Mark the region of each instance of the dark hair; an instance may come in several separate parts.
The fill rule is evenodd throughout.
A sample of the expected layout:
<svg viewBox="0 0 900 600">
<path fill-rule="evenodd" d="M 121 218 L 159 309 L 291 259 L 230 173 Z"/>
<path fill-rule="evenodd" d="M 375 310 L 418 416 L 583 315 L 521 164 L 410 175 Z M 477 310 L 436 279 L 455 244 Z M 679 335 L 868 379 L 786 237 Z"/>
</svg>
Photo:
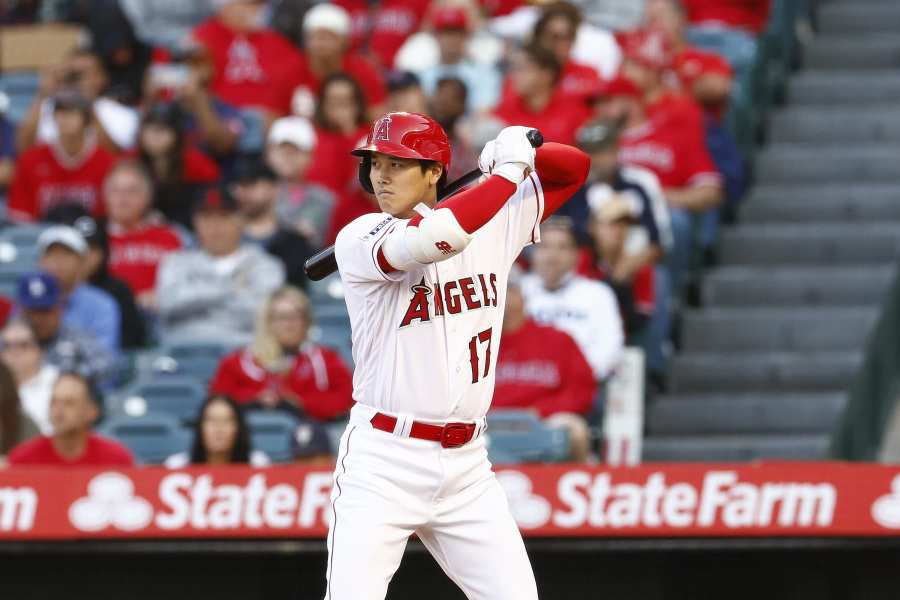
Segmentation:
<svg viewBox="0 0 900 600">
<path fill-rule="evenodd" d="M 231 409 L 237 424 L 237 431 L 229 459 L 229 463 L 247 464 L 250 460 L 251 444 L 249 430 L 241 407 L 229 396 L 215 394 L 208 397 L 199 410 L 194 429 L 194 436 L 190 454 L 190 464 L 205 464 L 208 459 L 207 451 L 203 441 L 202 429 L 206 411 L 213 403 L 223 402 Z"/>
<path fill-rule="evenodd" d="M 541 226 L 542 231 L 549 231 L 551 230 L 560 231 L 568 235 L 574 246 L 578 247 L 580 243 L 579 237 L 575 228 L 573 220 L 567 216 L 552 216 L 542 223 Z"/>
<path fill-rule="evenodd" d="M 104 402 L 102 394 L 93 379 L 77 371 L 71 370 L 67 370 L 60 373 L 56 381 L 58 382 L 66 377 L 76 379 L 82 383 L 87 393 L 88 398 L 96 407 L 102 411 Z"/>
<path fill-rule="evenodd" d="M 532 43 L 525 46 L 521 49 L 524 54 L 541 69 L 551 71 L 553 75 L 553 80 L 554 84 L 559 80 L 562 70 L 562 66 L 553 52 L 541 46 Z"/>
<path fill-rule="evenodd" d="M 138 161 L 152 177 L 157 186 L 157 191 L 164 186 L 176 185 L 182 182 L 184 171 L 183 155 L 186 142 L 185 137 L 185 115 L 178 105 L 171 103 L 158 103 L 148 109 L 141 122 L 141 131 L 149 124 L 162 125 L 172 129 L 175 133 L 175 139 L 172 149 L 165 155 L 168 159 L 167 173 L 161 174 L 154 171 L 153 167 L 155 162 L 143 148 L 139 131 L 138 146 Z"/>
<path fill-rule="evenodd" d="M 330 86 L 336 83 L 346 83 L 350 85 L 353 93 L 353 97 L 357 110 L 356 126 L 363 126 L 368 124 L 366 113 L 367 107 L 365 96 L 362 89 L 357 80 L 343 72 L 330 75 L 324 79 L 320 87 L 313 119 L 314 123 L 319 127 L 328 130 L 334 130 L 334 125 L 329 123 L 326 119 L 324 111 L 324 102 L 327 91 Z"/>
<path fill-rule="evenodd" d="M 560 1 L 545 5 L 540 16 L 534 27 L 532 40 L 536 43 L 543 34 L 545 29 L 551 20 L 558 17 L 565 18 L 572 25 L 573 37 L 582 21 L 582 16 L 580 10 L 570 2 Z"/>
<path fill-rule="evenodd" d="M 0 455 L 5 455 L 18 443 L 22 432 L 20 414 L 21 408 L 17 385 L 9 368 L 0 360 Z"/>
</svg>

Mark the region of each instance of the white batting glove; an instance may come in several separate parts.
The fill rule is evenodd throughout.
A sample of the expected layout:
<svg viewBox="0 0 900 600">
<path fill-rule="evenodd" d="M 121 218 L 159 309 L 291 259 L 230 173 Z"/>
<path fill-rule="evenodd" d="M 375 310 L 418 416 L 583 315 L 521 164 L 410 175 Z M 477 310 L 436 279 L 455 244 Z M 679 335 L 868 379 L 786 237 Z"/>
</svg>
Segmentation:
<svg viewBox="0 0 900 600">
<path fill-rule="evenodd" d="M 507 179 L 518 186 L 535 168 L 534 162 L 536 153 L 526 135 L 531 128 L 519 126 L 511 126 L 502 130 L 495 140 L 494 151 L 494 166 L 492 172 Z"/>
<path fill-rule="evenodd" d="M 492 140 L 486 143 L 479 157 L 478 164 L 479 168 L 484 175 L 489 175 L 491 174 L 495 164 L 495 156 L 496 142 Z"/>
</svg>

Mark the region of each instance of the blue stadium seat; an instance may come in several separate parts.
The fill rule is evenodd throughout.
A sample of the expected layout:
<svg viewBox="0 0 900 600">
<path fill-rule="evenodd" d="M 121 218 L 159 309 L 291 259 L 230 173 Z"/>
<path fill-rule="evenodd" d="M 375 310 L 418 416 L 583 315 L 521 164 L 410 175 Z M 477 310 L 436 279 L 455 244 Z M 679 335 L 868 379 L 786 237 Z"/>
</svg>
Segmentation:
<svg viewBox="0 0 900 600">
<path fill-rule="evenodd" d="M 163 351 L 163 354 L 170 356 L 177 360 L 182 360 L 190 358 L 202 357 L 220 359 L 235 348 L 235 344 L 223 341 L 209 340 L 199 340 L 195 341 L 185 340 L 180 340 L 176 341 L 170 340 L 166 345 Z"/>
<path fill-rule="evenodd" d="M 488 417 L 488 455 L 493 464 L 514 464 L 530 462 L 550 462 L 566 460 L 568 454 L 568 433 L 561 429 L 552 429 L 544 425 L 537 416 L 529 412 L 503 410 L 490 413 Z"/>
<path fill-rule="evenodd" d="M 130 449 L 138 461 L 145 464 L 159 464 L 171 455 L 188 450 L 190 442 L 190 434 L 180 426 L 179 420 L 171 415 L 161 414 L 149 414 L 139 417 L 120 417 L 107 420 L 98 429 L 98 433 L 117 439 Z"/>
<path fill-rule="evenodd" d="M 293 458 L 294 436 L 299 424 L 298 420 L 292 416 L 282 412 L 274 411 L 257 411 L 249 411 L 246 415 L 247 422 L 250 432 L 253 449 L 261 451 L 268 455 L 273 462 L 290 462 Z"/>
<path fill-rule="evenodd" d="M 177 358 L 163 352 L 152 359 L 148 368 L 141 369 L 142 374 L 160 377 L 190 377 L 205 383 L 211 379 L 220 363 L 220 359 L 213 356 L 206 356 L 200 355 Z"/>
<path fill-rule="evenodd" d="M 133 417 L 148 414 L 163 413 L 171 416 L 182 422 L 193 422 L 197 418 L 199 410 L 206 397 L 206 386 L 195 378 L 179 376 L 149 378 L 145 376 L 127 387 L 110 401 L 110 413 L 116 415 L 124 415 Z"/>
</svg>

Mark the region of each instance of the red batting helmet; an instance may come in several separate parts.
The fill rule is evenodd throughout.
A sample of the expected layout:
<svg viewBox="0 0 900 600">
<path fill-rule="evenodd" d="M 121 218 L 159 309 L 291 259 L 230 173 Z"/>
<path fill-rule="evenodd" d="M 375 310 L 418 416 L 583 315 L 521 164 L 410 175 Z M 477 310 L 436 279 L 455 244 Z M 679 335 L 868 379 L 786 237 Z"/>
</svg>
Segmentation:
<svg viewBox="0 0 900 600">
<path fill-rule="evenodd" d="M 449 140 L 443 128 L 433 119 L 422 114 L 405 112 L 393 112 L 385 115 L 375 121 L 368 135 L 364 145 L 352 151 L 353 155 L 362 157 L 359 169 L 359 179 L 362 186 L 369 194 L 373 192 L 369 174 L 371 166 L 371 152 L 378 152 L 401 158 L 435 161 L 442 165 L 443 171 L 439 186 L 445 182 L 451 161 L 451 149 Z"/>
</svg>

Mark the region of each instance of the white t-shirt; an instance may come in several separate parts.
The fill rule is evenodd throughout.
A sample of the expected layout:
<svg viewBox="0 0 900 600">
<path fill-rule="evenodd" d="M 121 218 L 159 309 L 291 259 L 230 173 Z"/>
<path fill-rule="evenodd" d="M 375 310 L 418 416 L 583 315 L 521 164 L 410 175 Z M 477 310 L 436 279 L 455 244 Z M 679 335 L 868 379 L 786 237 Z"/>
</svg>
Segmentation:
<svg viewBox="0 0 900 600">
<path fill-rule="evenodd" d="M 591 366 L 596 379 L 601 380 L 607 378 L 619 361 L 624 345 L 623 327 L 617 301 L 614 294 L 607 284 L 577 275 L 569 275 L 563 285 L 552 291 L 545 288 L 540 278 L 534 273 L 523 276 L 521 287 L 525 300 L 526 310 L 536 321 L 556 327 L 572 336 Z"/>
<path fill-rule="evenodd" d="M 49 417 L 49 409 L 53 387 L 59 375 L 59 369 L 55 366 L 48 364 L 44 364 L 36 375 L 29 380 L 22 383 L 18 388 L 21 406 L 25 412 L 39 428 L 42 434 L 49 435 L 53 432 Z"/>
<path fill-rule="evenodd" d="M 438 421 L 478 419 L 486 414 L 492 398 L 509 269 L 523 247 L 539 240 L 539 225 L 543 212 L 544 200 L 538 175 L 533 174 L 522 183 L 495 216 L 477 232 L 465 250 L 449 259 L 406 271 L 382 272 L 376 256 L 388 233 L 409 223 L 380 212 L 360 217 L 342 229 L 337 238 L 335 251 L 351 323 L 355 367 L 353 396 L 356 401 L 382 411 Z"/>
</svg>

